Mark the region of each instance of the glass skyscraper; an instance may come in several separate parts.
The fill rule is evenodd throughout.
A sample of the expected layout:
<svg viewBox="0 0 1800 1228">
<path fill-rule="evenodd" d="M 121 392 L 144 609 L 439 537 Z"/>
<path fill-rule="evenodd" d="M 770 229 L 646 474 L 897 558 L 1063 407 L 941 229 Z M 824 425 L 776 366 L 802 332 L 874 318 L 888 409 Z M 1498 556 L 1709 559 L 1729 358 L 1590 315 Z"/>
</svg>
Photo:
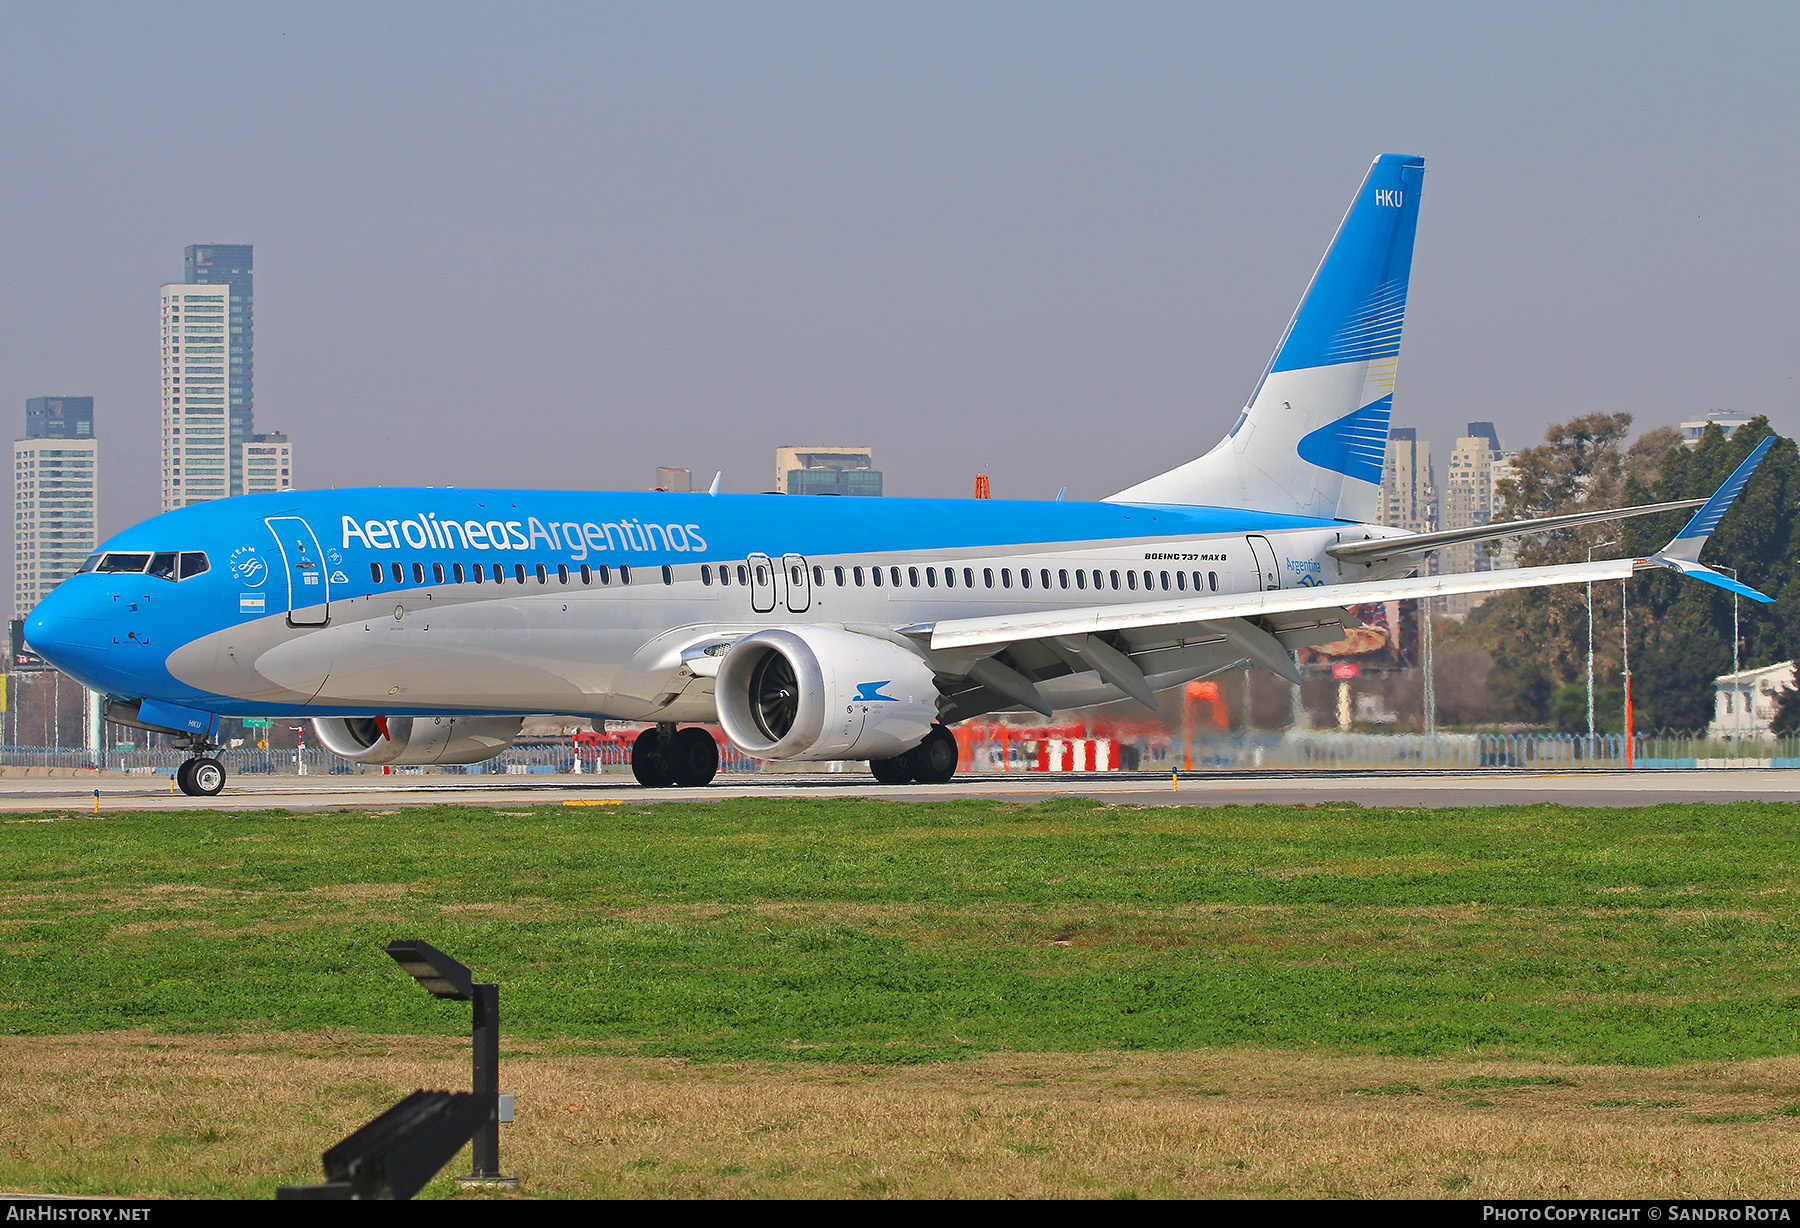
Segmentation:
<svg viewBox="0 0 1800 1228">
<path fill-rule="evenodd" d="M 230 483 L 229 495 L 243 494 L 243 446 L 254 430 L 253 295 L 253 246 L 249 244 L 196 244 L 185 248 L 184 280 L 187 285 L 220 285 L 228 287 L 226 388 Z"/>
</svg>

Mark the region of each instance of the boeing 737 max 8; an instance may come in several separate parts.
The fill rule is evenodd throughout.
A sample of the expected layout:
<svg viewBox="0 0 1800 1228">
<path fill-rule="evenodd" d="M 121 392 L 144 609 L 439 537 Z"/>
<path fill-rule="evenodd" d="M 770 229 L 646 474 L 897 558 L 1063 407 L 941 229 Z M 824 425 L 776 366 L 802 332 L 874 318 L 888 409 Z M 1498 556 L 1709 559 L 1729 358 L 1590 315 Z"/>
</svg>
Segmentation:
<svg viewBox="0 0 1800 1228">
<path fill-rule="evenodd" d="M 1426 555 L 1441 546 L 1693 505 L 1669 504 L 1419 535 L 1374 525 L 1424 169 L 1419 157 L 1376 158 L 1259 383 L 1225 438 L 1207 454 L 1096 503 L 817 498 L 578 491 L 403 489 L 294 491 L 191 504 L 119 533 L 29 614 L 26 639 L 50 663 L 106 696 L 109 719 L 178 736 L 193 751 L 177 778 L 189 794 L 217 794 L 226 774 L 215 757 L 221 716 L 310 717 L 325 746 L 348 760 L 381 764 L 474 763 L 501 753 L 531 713 L 654 722 L 634 743 L 633 768 L 644 785 L 707 784 L 718 767 L 712 721 L 746 754 L 772 760 L 868 760 L 878 781 L 948 781 L 958 760 L 948 725 L 994 710 L 1060 710 L 1130 697 L 1154 707 L 1155 692 L 1250 661 L 1296 681 L 1295 649 L 1342 638 L 1356 603 L 1625 578 L 1661 566 L 1767 601 L 1697 561 L 1701 546 L 1767 449 L 1765 442 L 1658 556 L 1409 579 Z"/>
</svg>

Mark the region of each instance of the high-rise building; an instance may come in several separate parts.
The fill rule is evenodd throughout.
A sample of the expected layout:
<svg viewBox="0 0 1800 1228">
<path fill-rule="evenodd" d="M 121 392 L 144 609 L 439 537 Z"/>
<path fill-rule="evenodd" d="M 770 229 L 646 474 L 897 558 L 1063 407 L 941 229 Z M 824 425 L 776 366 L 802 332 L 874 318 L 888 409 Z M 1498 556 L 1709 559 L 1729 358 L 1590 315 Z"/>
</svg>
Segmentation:
<svg viewBox="0 0 1800 1228">
<path fill-rule="evenodd" d="M 1708 426 L 1715 425 L 1720 427 L 1725 437 L 1729 439 L 1739 427 L 1746 425 L 1752 420 L 1750 416 L 1737 414 L 1729 410 L 1713 410 L 1705 418 L 1681 422 L 1680 428 L 1685 446 L 1692 448 L 1697 447 Z"/>
<path fill-rule="evenodd" d="M 254 434 L 253 247 L 247 244 L 199 244 L 185 248 L 184 281 L 161 287 L 163 510 L 233 495 L 283 489 L 292 486 L 292 447 L 286 436 Z"/>
<path fill-rule="evenodd" d="M 27 399 L 26 438 L 91 438 L 93 434 L 93 397 L 38 397 Z"/>
<path fill-rule="evenodd" d="M 234 469 L 227 409 L 230 287 L 181 283 L 164 285 L 161 294 L 162 386 L 162 504 L 164 511 L 234 494 Z"/>
<path fill-rule="evenodd" d="M 243 494 L 253 494 L 292 489 L 292 448 L 287 436 L 279 433 L 251 435 L 243 446 Z"/>
<path fill-rule="evenodd" d="M 1382 485 L 1378 493 L 1377 523 L 1414 532 L 1431 532 L 1435 527 L 1435 481 L 1431 462 L 1430 443 L 1418 441 L 1416 428 L 1391 428 L 1384 457 Z"/>
<path fill-rule="evenodd" d="M 800 495 L 826 494 L 879 497 L 882 493 L 882 472 L 872 467 L 872 448 L 865 446 L 784 446 L 776 450 L 776 493 Z"/>
<path fill-rule="evenodd" d="M 655 490 L 667 492 L 690 492 L 692 488 L 692 475 L 689 468 L 666 466 L 656 469 Z"/>
<path fill-rule="evenodd" d="M 97 545 L 97 443 L 93 435 L 92 397 L 47 397 L 28 400 L 26 437 L 15 441 L 15 617 L 23 617 L 56 585 L 78 570 Z"/>
<path fill-rule="evenodd" d="M 229 441 L 231 468 L 230 494 L 244 493 L 239 461 L 242 447 L 254 430 L 253 246 L 248 244 L 188 245 L 184 255 L 184 281 L 191 285 L 216 285 L 226 287 L 229 295 L 226 363 Z"/>
<path fill-rule="evenodd" d="M 1495 516 L 1497 482 L 1511 470 L 1501 466 L 1506 454 L 1492 422 L 1472 422 L 1454 445 L 1442 489 L 1440 523 L 1443 529 L 1469 528 L 1489 524 Z M 1439 574 L 1456 574 L 1492 570 L 1496 562 L 1489 543 L 1465 543 L 1447 547 L 1437 553 Z M 1461 618 L 1486 599 L 1487 594 L 1462 594 L 1444 598 L 1444 612 L 1448 617 Z"/>
</svg>

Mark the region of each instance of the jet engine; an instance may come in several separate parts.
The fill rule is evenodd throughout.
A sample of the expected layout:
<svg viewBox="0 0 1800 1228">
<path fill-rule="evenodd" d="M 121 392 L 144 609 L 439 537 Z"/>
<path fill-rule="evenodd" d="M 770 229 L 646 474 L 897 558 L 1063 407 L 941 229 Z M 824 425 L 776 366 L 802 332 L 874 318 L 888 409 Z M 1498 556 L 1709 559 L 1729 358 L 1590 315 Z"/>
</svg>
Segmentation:
<svg viewBox="0 0 1800 1228">
<path fill-rule="evenodd" d="M 315 718 L 312 723 L 320 742 L 336 755 L 351 761 L 370 764 L 424 765 L 429 764 L 472 764 L 496 757 L 511 745 L 522 727 L 523 717 L 449 716 L 413 717 L 397 716 L 384 718 L 358 717 Z"/>
<path fill-rule="evenodd" d="M 880 759 L 896 757 L 922 742 L 936 718 L 939 696 L 931 667 L 916 654 L 892 642 L 836 628 L 805 626 L 760 631 L 734 643 L 722 660 L 714 689 L 720 722 L 733 743 L 747 754 L 763 759 L 796 760 Z"/>
</svg>

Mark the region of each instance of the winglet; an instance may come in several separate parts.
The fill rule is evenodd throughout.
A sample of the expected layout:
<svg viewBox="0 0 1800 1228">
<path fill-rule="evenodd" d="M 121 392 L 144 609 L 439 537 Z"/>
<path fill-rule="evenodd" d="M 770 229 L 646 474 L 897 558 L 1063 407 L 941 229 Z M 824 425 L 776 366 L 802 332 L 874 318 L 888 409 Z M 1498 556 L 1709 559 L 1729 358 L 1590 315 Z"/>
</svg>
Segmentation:
<svg viewBox="0 0 1800 1228">
<path fill-rule="evenodd" d="M 722 477 L 722 471 L 717 471 L 707 493 L 712 496 L 717 496 L 720 492 Z"/>
<path fill-rule="evenodd" d="M 1657 554 L 1648 561 L 1725 590 L 1764 603 L 1771 603 L 1773 598 L 1699 563 L 1699 556 L 1724 515 L 1747 484 L 1750 478 L 1775 442 L 1775 436 L 1771 435 L 1760 442 L 1723 484 L 1699 509 L 1684 528 Z"/>
<path fill-rule="evenodd" d="M 1701 507 L 1684 527 L 1659 554 L 1660 559 L 1697 563 L 1699 555 L 1725 513 L 1739 495 L 1775 441 L 1775 436 L 1771 435 L 1759 443 L 1718 490 Z"/>
</svg>

